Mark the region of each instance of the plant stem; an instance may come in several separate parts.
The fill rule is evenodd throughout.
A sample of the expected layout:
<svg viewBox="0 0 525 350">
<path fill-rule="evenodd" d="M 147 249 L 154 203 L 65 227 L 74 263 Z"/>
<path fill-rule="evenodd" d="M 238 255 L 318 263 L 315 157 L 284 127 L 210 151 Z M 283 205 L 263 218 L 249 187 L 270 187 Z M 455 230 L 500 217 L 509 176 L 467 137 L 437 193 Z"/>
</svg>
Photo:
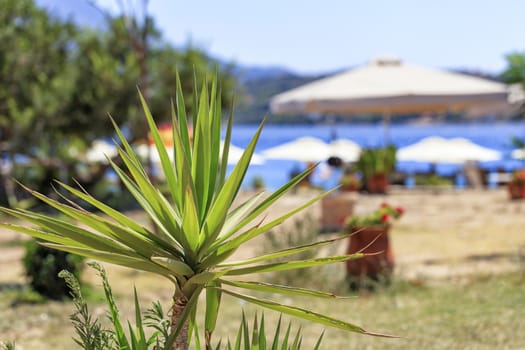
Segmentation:
<svg viewBox="0 0 525 350">
<path fill-rule="evenodd" d="M 173 304 L 171 312 L 171 331 L 174 332 L 177 326 L 180 321 L 181 316 L 188 302 L 188 298 L 184 294 L 180 293 L 176 293 L 173 297 Z M 188 329 L 189 325 L 188 320 L 186 320 L 173 345 L 171 350 L 188 350 Z"/>
</svg>

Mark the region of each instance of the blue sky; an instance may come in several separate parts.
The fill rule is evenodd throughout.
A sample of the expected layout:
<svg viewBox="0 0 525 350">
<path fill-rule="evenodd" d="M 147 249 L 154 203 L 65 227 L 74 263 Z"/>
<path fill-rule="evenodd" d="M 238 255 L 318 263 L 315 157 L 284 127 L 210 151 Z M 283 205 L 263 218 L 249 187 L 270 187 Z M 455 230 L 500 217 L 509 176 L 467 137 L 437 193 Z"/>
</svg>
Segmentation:
<svg viewBox="0 0 525 350">
<path fill-rule="evenodd" d="M 440 68 L 458 68 L 498 73 L 505 68 L 505 54 L 517 51 L 525 51 L 525 1 L 517 0 L 346 0 L 267 0 L 263 1 L 235 0 L 211 1 L 150 0 L 149 10 L 154 16 L 166 39 L 177 45 L 182 45 L 190 40 L 213 55 L 245 65 L 281 66 L 302 73 L 327 72 L 363 64 L 373 57 L 384 55 L 394 55 L 409 63 Z M 137 0 L 97 0 L 100 5 L 114 7 L 120 2 L 137 2 Z M 51 0 L 57 2 L 74 0 Z"/>
</svg>

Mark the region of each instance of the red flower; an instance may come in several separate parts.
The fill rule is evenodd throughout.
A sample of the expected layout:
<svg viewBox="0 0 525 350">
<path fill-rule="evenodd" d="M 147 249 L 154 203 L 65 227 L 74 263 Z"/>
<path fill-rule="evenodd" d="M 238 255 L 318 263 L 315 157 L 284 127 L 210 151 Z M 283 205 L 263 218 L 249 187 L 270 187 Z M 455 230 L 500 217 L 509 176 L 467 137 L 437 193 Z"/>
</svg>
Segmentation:
<svg viewBox="0 0 525 350">
<path fill-rule="evenodd" d="M 389 221 L 390 216 L 387 214 L 383 214 L 381 217 L 381 222 L 386 223 Z"/>
<path fill-rule="evenodd" d="M 404 209 L 401 207 L 396 207 L 395 210 L 396 211 L 398 215 L 402 215 L 404 213 Z"/>
</svg>

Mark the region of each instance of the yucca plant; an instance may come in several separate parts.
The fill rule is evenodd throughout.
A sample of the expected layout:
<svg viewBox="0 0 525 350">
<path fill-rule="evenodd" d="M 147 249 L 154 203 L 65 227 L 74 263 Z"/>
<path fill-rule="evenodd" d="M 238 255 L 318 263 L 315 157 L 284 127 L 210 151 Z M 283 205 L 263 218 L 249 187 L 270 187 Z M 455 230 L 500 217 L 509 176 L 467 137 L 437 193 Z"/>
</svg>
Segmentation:
<svg viewBox="0 0 525 350">
<path fill-rule="evenodd" d="M 342 238 L 334 239 L 286 249 L 240 261 L 226 261 L 239 249 L 249 241 L 280 224 L 286 219 L 311 205 L 325 194 L 311 200 L 289 212 L 267 222 L 259 217 L 310 173 L 310 168 L 268 196 L 257 194 L 237 206 L 235 202 L 264 123 L 259 127 L 236 166 L 228 176 L 226 171 L 233 121 L 230 111 L 224 138 L 224 145 L 221 150 L 221 107 L 216 79 L 208 87 L 204 84 L 200 93 L 194 93 L 193 138 L 189 135 L 187 118 L 178 76 L 176 100 L 172 106 L 173 164 L 161 139 L 158 129 L 143 97 L 139 94 L 152 137 L 160 158 L 168 189 L 166 195 L 153 185 L 134 151 L 116 124 L 115 128 L 119 143 L 118 151 L 124 165 L 120 166 L 109 160 L 112 168 L 149 217 L 153 227 L 145 227 L 84 191 L 59 182 L 63 191 L 99 210 L 103 215 L 95 214 L 84 209 L 70 199 L 55 200 L 35 191 L 31 191 L 34 196 L 82 225 L 64 219 L 20 209 L 1 208 L 4 213 L 36 225 L 35 227 L 6 223 L 1 226 L 30 235 L 44 241 L 43 245 L 101 261 L 158 274 L 170 281 L 173 287 L 173 302 L 171 308 L 171 334 L 164 349 L 188 349 L 188 325 L 196 326 L 195 320 L 199 294 L 206 293 L 204 338 L 207 349 L 211 346 L 211 340 L 220 306 L 221 296 L 225 294 L 275 311 L 349 331 L 372 334 L 355 325 L 307 310 L 237 292 L 238 288 L 253 291 L 330 298 L 334 295 L 317 291 L 243 280 L 239 278 L 261 273 L 311 267 L 356 258 L 360 254 L 277 262 L 270 262 L 276 258 L 289 257 L 297 253 L 326 245 Z"/>
</svg>

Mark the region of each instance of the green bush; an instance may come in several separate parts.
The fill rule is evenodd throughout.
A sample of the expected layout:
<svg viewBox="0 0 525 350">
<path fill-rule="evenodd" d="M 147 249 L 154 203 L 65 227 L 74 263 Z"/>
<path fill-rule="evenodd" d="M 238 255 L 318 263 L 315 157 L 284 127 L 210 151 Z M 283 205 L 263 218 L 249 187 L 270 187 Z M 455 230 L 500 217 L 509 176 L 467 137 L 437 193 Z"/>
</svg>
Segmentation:
<svg viewBox="0 0 525 350">
<path fill-rule="evenodd" d="M 454 183 L 452 179 L 450 179 L 440 176 L 436 174 L 433 174 L 429 175 L 416 175 L 415 177 L 415 181 L 416 185 L 421 186 L 453 186 Z"/>
<path fill-rule="evenodd" d="M 59 300 L 70 295 L 69 289 L 63 279 L 58 277 L 58 273 L 64 269 L 70 271 L 79 279 L 83 264 L 83 258 L 77 255 L 60 251 L 39 245 L 36 240 L 28 240 L 25 246 L 26 250 L 23 260 L 26 275 L 29 279 L 30 286 L 37 292 L 46 297 L 52 299 Z"/>
<path fill-rule="evenodd" d="M 356 168 L 361 172 L 365 180 L 370 178 L 376 174 L 389 174 L 394 171 L 396 162 L 396 148 L 392 144 L 383 148 L 373 148 L 363 149 L 359 158 L 356 164 Z"/>
<path fill-rule="evenodd" d="M 251 188 L 254 190 L 260 190 L 265 188 L 265 182 L 263 177 L 259 175 L 257 175 L 253 177 L 251 181 Z"/>
<path fill-rule="evenodd" d="M 15 343 L 10 341 L 6 342 L 1 342 L 0 340 L 0 350 L 14 350 L 15 348 Z"/>
<path fill-rule="evenodd" d="M 339 269 L 334 265 L 326 265 L 294 270 L 267 273 L 262 276 L 265 282 L 293 286 L 301 286 L 312 289 L 325 290 L 336 293 L 343 292 L 345 284 L 344 275 L 340 273 L 344 269 Z M 285 250 L 289 247 L 295 247 L 308 245 L 319 240 L 319 225 L 318 220 L 306 214 L 303 219 L 294 221 L 292 225 L 267 232 L 266 236 L 260 247 L 259 254 L 263 255 L 273 251 Z M 320 256 L 318 251 L 306 250 L 295 255 L 296 259 L 303 260 L 314 259 Z M 326 247 L 327 251 L 325 254 L 331 255 L 335 255 L 337 247 Z M 285 262 L 286 260 L 282 258 L 277 258 L 274 262 Z"/>
</svg>

